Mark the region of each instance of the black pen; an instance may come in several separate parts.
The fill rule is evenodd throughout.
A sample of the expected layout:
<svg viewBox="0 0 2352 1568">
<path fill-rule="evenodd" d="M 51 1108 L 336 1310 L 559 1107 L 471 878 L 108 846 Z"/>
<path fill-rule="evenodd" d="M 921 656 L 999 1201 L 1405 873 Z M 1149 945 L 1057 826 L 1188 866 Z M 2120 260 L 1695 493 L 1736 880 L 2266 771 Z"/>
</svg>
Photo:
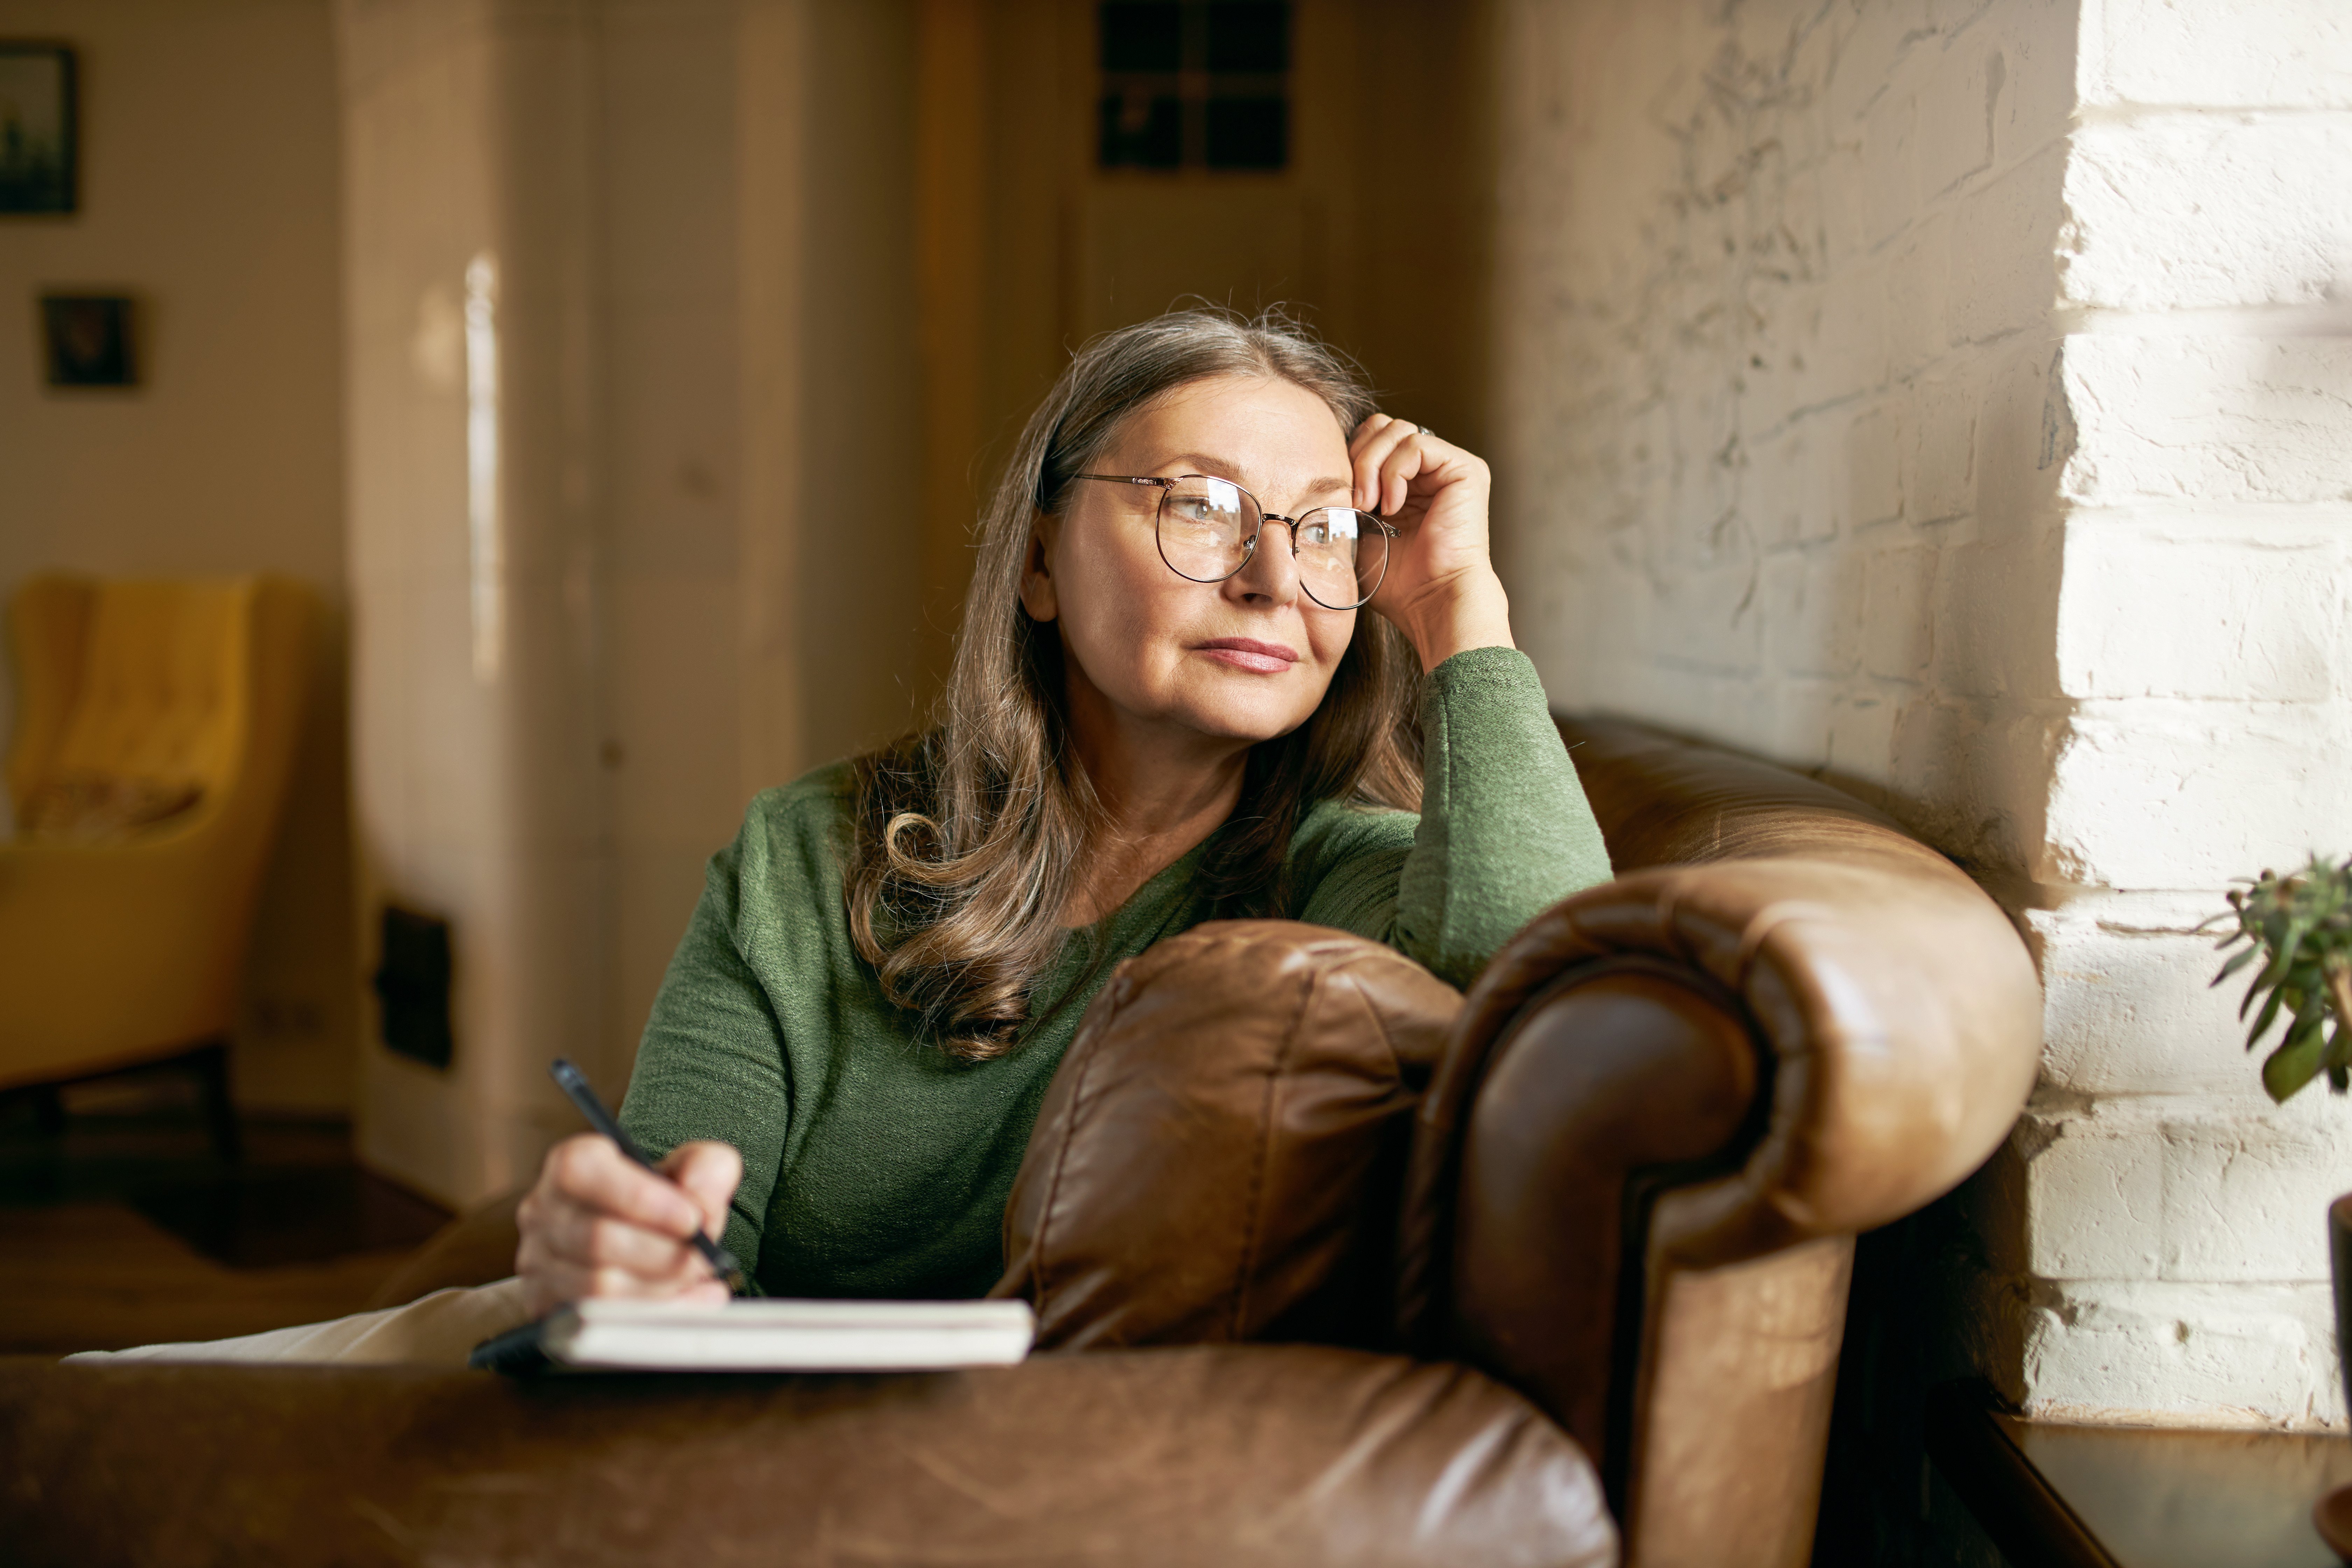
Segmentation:
<svg viewBox="0 0 2352 1568">
<path fill-rule="evenodd" d="M 559 1058 L 551 1064 L 551 1075 L 595 1131 L 614 1142 L 624 1155 L 646 1169 L 660 1174 L 653 1161 L 639 1148 L 604 1105 L 581 1072 L 566 1059 Z M 737 1297 L 749 1294 L 749 1285 L 740 1263 L 698 1226 L 691 1239 L 715 1273 Z"/>
</svg>

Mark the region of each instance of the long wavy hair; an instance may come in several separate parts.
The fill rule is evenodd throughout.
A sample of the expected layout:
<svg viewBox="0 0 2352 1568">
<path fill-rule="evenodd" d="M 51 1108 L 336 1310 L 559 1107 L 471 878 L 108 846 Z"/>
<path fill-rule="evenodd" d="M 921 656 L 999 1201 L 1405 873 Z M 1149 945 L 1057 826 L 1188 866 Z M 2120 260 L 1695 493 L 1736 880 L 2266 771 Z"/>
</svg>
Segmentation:
<svg viewBox="0 0 2352 1568">
<path fill-rule="evenodd" d="M 1056 626 L 1029 618 L 1018 594 L 1034 525 L 1069 505 L 1072 476 L 1095 467 L 1132 416 L 1176 389 L 1211 376 L 1279 377 L 1323 398 L 1345 437 L 1375 405 L 1356 365 L 1276 309 L 1250 319 L 1214 310 L 1184 310 L 1098 337 L 1085 344 L 1029 421 L 984 512 L 947 687 L 929 727 L 856 759 L 855 832 L 845 889 L 853 940 L 894 1003 L 920 1016 L 923 1033 L 962 1059 L 984 1060 L 1013 1049 L 1032 1020 L 1032 990 L 1071 935 L 1059 923 L 1083 858 L 1106 826 L 1099 800 L 1068 737 L 1062 644 Z M 1319 707 L 1299 729 L 1251 748 L 1238 805 L 1205 847 L 1201 873 L 1214 914 L 1237 917 L 1282 913 L 1288 895 L 1284 874 L 1289 840 L 1305 808 L 1326 798 L 1417 811 L 1422 795 L 1418 661 L 1409 643 L 1383 617 L 1363 614 Z"/>
</svg>

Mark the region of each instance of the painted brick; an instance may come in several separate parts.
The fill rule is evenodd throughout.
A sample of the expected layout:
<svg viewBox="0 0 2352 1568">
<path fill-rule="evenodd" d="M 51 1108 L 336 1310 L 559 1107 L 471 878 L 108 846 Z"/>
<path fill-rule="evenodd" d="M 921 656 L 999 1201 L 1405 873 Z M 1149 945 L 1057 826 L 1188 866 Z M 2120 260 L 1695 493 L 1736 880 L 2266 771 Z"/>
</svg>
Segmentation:
<svg viewBox="0 0 2352 1568">
<path fill-rule="evenodd" d="M 1932 592 L 1937 555 L 1933 547 L 1899 546 L 1873 552 L 1865 566 L 1861 622 L 1864 668 L 1872 676 L 1906 680 L 1916 680 L 1927 668 L 1933 649 Z"/>
<path fill-rule="evenodd" d="M 2294 707 L 2248 709 L 2231 704 L 2149 701 L 2085 704 L 2071 721 L 2053 769 L 2047 828 L 2053 868 L 2074 881 L 2125 889 L 2218 889 L 2263 867 L 2299 863 L 2312 848 L 2344 848 L 2352 811 L 2352 754 L 2333 715 Z"/>
<path fill-rule="evenodd" d="M 1817 293 L 1811 309 L 1798 318 L 1799 353 L 1796 397 L 1801 407 L 1820 407 L 1884 384 L 1888 366 L 1885 281 L 1884 265 L 1852 268 L 1836 284 Z"/>
<path fill-rule="evenodd" d="M 2044 325 L 2059 293 L 2054 237 L 2062 220 L 2065 148 L 2053 145 L 1962 197 L 1953 215 L 1949 331 L 1955 342 L 1979 342 Z"/>
<path fill-rule="evenodd" d="M 2183 4 L 2181 0 L 2101 0 L 2098 24 L 2086 42 L 2083 92 L 2086 103 L 2196 105 L 2217 108 L 2352 108 L 2352 10 L 2336 0 L 2263 0 L 2258 9 L 2242 5 Z"/>
<path fill-rule="evenodd" d="M 1962 697 L 2000 700 L 2040 689 L 2046 679 L 2048 627 L 2055 614 L 2057 546 L 2050 538 L 1979 539 L 1945 546 L 1939 556 L 1933 617 L 1937 631 L 1929 678 L 1941 690 Z"/>
<path fill-rule="evenodd" d="M 2333 1346 L 2332 1301 L 2326 1286 L 2315 1285 L 2223 1286 L 2102 1280 L 2087 1287 L 2043 1287 L 2029 1309 L 2024 1364 L 2028 1414 L 2053 1419 L 2151 1420 L 2187 1426 L 2342 1427 L 2345 1411 Z"/>
<path fill-rule="evenodd" d="M 1845 691 L 1839 696 L 1830 713 L 1825 762 L 1833 773 L 1883 785 L 1889 784 L 1889 764 L 1894 750 L 1894 730 L 1902 710 L 1895 697 L 1865 691 Z"/>
<path fill-rule="evenodd" d="M 1801 423 L 1771 435 L 1750 447 L 1741 491 L 1741 509 L 1768 551 L 1835 533 L 1835 510 L 1822 502 L 1812 479 L 1809 422 Z"/>
<path fill-rule="evenodd" d="M 2157 1274 L 2164 1240 L 2165 1166 L 2162 1147 L 2135 1126 L 2117 1130 L 2092 1118 L 2043 1122 L 2029 1114 L 2018 1135 L 2028 1145 L 2042 1144 L 2027 1163 L 2027 1266 L 2035 1277 L 2047 1279 L 2145 1279 Z"/>
<path fill-rule="evenodd" d="M 2064 571 L 2067 584 L 2057 628 L 2061 689 L 2077 698 L 2172 697 L 2255 701 L 2320 701 L 2333 693 L 2332 668 L 2347 612 L 2341 534 L 2304 526 L 2251 522 L 2229 531 L 2196 531 L 2078 518 L 2066 531 Z"/>
<path fill-rule="evenodd" d="M 1839 522 L 1848 531 L 1897 519 L 1904 511 L 1905 496 L 1899 456 L 1902 427 L 1908 411 L 1905 401 L 1899 400 L 1857 413 L 1849 423 L 1837 474 L 1826 476 L 1819 489 L 1843 498 L 1835 511 Z"/>
<path fill-rule="evenodd" d="M 1926 7 L 1913 0 L 1869 0 L 1852 8 L 1840 7 L 1833 13 L 1835 32 L 1822 105 L 1832 137 L 1850 135 L 1866 112 L 1885 96 L 1901 57 L 1927 23 Z"/>
<path fill-rule="evenodd" d="M 2352 447 L 2352 338 L 2152 337 L 2100 332 L 2077 334 L 2066 341 L 2063 375 L 2079 426 L 2074 451 L 2062 476 L 2066 498 L 2087 505 L 2121 506 L 2138 501 L 2183 502 L 2339 503 L 2352 497 L 2345 455 Z"/>
<path fill-rule="evenodd" d="M 2200 1102 L 2260 1114 L 2270 1106 L 2256 1076 L 2260 1057 L 2248 1057 L 2237 1012 L 2243 984 L 2216 989 L 2210 984 L 2221 963 L 2214 935 L 2195 934 L 2198 924 L 2226 908 L 2219 891 L 2152 895 L 2084 893 L 2059 910 L 2028 911 L 2046 996 L 2044 1083 L 2075 1095 L 2200 1095 Z"/>
<path fill-rule="evenodd" d="M 2009 168 L 2067 136 L 2074 125 L 2077 102 L 2077 24 L 2082 0 L 1996 0 L 1962 37 L 1965 41 L 2001 53 L 2005 80 L 1994 111 L 1995 170 Z"/>
<path fill-rule="evenodd" d="M 2022 333 L 1969 359 L 1969 365 L 1982 380 L 1984 394 L 1978 411 L 1976 495 L 1973 512 L 1980 538 L 2021 538 L 2061 526 L 2060 478 L 2075 444 L 2074 410 L 2064 383 L 2062 342 L 2035 333 Z"/>
<path fill-rule="evenodd" d="M 1908 374 L 1943 355 L 1948 348 L 1948 325 L 1951 247 L 1949 213 L 1937 212 L 1925 218 L 1899 245 L 1891 257 L 1887 277 L 1890 365 L 1895 374 Z"/>
<path fill-rule="evenodd" d="M 2064 272 L 2066 303 L 2137 311 L 2318 301 L 2352 260 L 2352 179 L 2315 177 L 2319 171 L 2352 169 L 2352 116 L 2224 116 L 2199 113 L 2149 114 L 2125 121 L 2088 123 L 2075 132 L 2064 186 L 2077 242 Z"/>
<path fill-rule="evenodd" d="M 2006 61 L 1999 51 L 1972 39 L 1952 46 L 1927 75 L 1916 99 L 1916 159 L 1920 199 L 1925 202 L 1943 194 L 1969 177 L 1989 170 L 1993 155 L 1993 128 L 1999 98 L 2006 81 Z"/>
<path fill-rule="evenodd" d="M 1921 209 L 1920 179 L 1915 148 L 1918 108 L 1914 94 L 1890 89 L 1866 111 L 1860 135 L 1859 197 L 1861 226 L 1858 237 L 1863 249 L 1874 251 L 1901 232 Z"/>
<path fill-rule="evenodd" d="M 1509 321 L 1497 468 L 1548 498 L 1502 513 L 1516 604 L 1574 623 L 1528 634 L 1554 690 L 1886 790 L 1906 820 L 2025 904 L 2047 996 L 2045 1087 L 2015 1148 L 2024 1251 L 2000 1250 L 1989 1292 L 2031 1318 L 2025 1361 L 1988 1368 L 2042 1408 L 2080 1417 L 2273 1422 L 2341 1417 L 2314 1230 L 2317 1203 L 2352 1175 L 2331 1152 L 2346 1109 L 2321 1096 L 2270 1107 L 2196 924 L 2231 878 L 2352 831 L 2352 712 L 2341 713 L 2352 525 L 2352 342 L 2312 303 L 2346 263 L 2352 187 L 2297 192 L 2312 169 L 2347 167 L 2336 0 L 2172 6 L 2155 0 L 1779 0 L 1697 11 L 1506 0 L 1507 37 L 1551 41 L 1540 70 L 1509 65 L 1501 319 Z M 2183 107 L 2222 98 L 2262 113 L 2204 115 Z"/>
<path fill-rule="evenodd" d="M 1761 727 L 1760 740 L 1772 746 L 1801 745 L 1816 756 L 1825 753 L 1838 700 L 1838 682 L 1824 678 L 1784 677 L 1771 681 L 1768 724 Z"/>
<path fill-rule="evenodd" d="M 2290 1104 L 2266 1115 L 2233 1117 L 2205 1112 L 2167 1117 L 2162 1128 L 2165 1215 L 2162 1278 L 2179 1280 L 2236 1281 L 2326 1280 L 2328 1274 L 2325 1210 L 2331 1200 L 2352 1187 L 2352 1153 L 2341 1133 L 2346 1108 L 2321 1089 L 2309 1089 Z"/>
<path fill-rule="evenodd" d="M 1976 509 L 1976 437 L 1981 391 L 1974 378 L 1963 369 L 1924 379 L 1916 384 L 1901 441 L 1906 513 L 1914 522 L 1937 522 L 1966 515 Z"/>
<path fill-rule="evenodd" d="M 1855 662 L 1862 617 L 1863 563 L 1857 551 L 1833 547 L 1824 554 L 1783 554 L 1766 563 L 1761 605 L 1766 664 L 1777 673 L 1830 676 L 1846 673 Z M 1820 701 L 1821 722 L 1808 722 L 1808 731 L 1827 736 L 1827 698 Z"/>
<path fill-rule="evenodd" d="M 1760 660 L 1761 618 L 1754 606 L 1759 585 L 1756 565 L 1747 561 L 1727 561 L 1710 567 L 1686 572 L 1658 594 L 1652 655 L 1660 661 L 1697 670 L 1728 673 L 1754 671 Z"/>
</svg>

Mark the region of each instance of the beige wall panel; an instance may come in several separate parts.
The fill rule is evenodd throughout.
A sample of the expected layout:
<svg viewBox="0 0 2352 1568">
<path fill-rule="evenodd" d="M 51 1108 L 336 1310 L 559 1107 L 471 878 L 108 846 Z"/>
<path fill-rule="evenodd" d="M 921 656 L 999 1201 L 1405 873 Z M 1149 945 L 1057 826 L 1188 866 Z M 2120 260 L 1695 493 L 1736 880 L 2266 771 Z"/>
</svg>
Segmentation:
<svg viewBox="0 0 2352 1568">
<path fill-rule="evenodd" d="M 320 649 L 311 723 L 301 742 L 284 828 L 265 882 L 233 1061 L 237 1099 L 249 1109 L 334 1113 L 351 1106 L 359 1019 L 350 927 L 350 837 L 344 754 L 341 329 L 334 57 L 326 0 L 0 0 L 0 36 L 55 38 L 76 47 L 80 72 L 80 211 L 69 216 L 0 217 L 0 599 L 32 572 L 57 568 L 123 576 L 276 571 L 308 582 L 328 604 L 330 630 Z M 46 388 L 34 299 L 48 288 L 130 292 L 137 300 L 142 385 L 130 392 Z M 12 695 L 0 681 L 0 733 Z"/>
</svg>

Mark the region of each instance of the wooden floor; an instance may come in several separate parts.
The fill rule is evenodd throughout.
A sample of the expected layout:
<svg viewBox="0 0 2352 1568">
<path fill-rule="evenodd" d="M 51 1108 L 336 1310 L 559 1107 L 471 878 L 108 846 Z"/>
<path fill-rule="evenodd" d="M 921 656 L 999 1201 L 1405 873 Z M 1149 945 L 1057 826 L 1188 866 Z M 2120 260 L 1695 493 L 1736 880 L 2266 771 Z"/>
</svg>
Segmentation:
<svg viewBox="0 0 2352 1568">
<path fill-rule="evenodd" d="M 30 1114 L 0 1117 L 0 1353 L 49 1353 L 231 1336 L 333 1317 L 362 1309 L 376 1287 L 443 1217 L 438 1209 L 360 1170 L 351 1158 L 348 1129 L 335 1122 L 247 1122 L 244 1158 L 234 1165 L 217 1159 L 193 1109 L 122 1116 L 70 1116 L 62 1132 L 42 1131 Z"/>
</svg>

